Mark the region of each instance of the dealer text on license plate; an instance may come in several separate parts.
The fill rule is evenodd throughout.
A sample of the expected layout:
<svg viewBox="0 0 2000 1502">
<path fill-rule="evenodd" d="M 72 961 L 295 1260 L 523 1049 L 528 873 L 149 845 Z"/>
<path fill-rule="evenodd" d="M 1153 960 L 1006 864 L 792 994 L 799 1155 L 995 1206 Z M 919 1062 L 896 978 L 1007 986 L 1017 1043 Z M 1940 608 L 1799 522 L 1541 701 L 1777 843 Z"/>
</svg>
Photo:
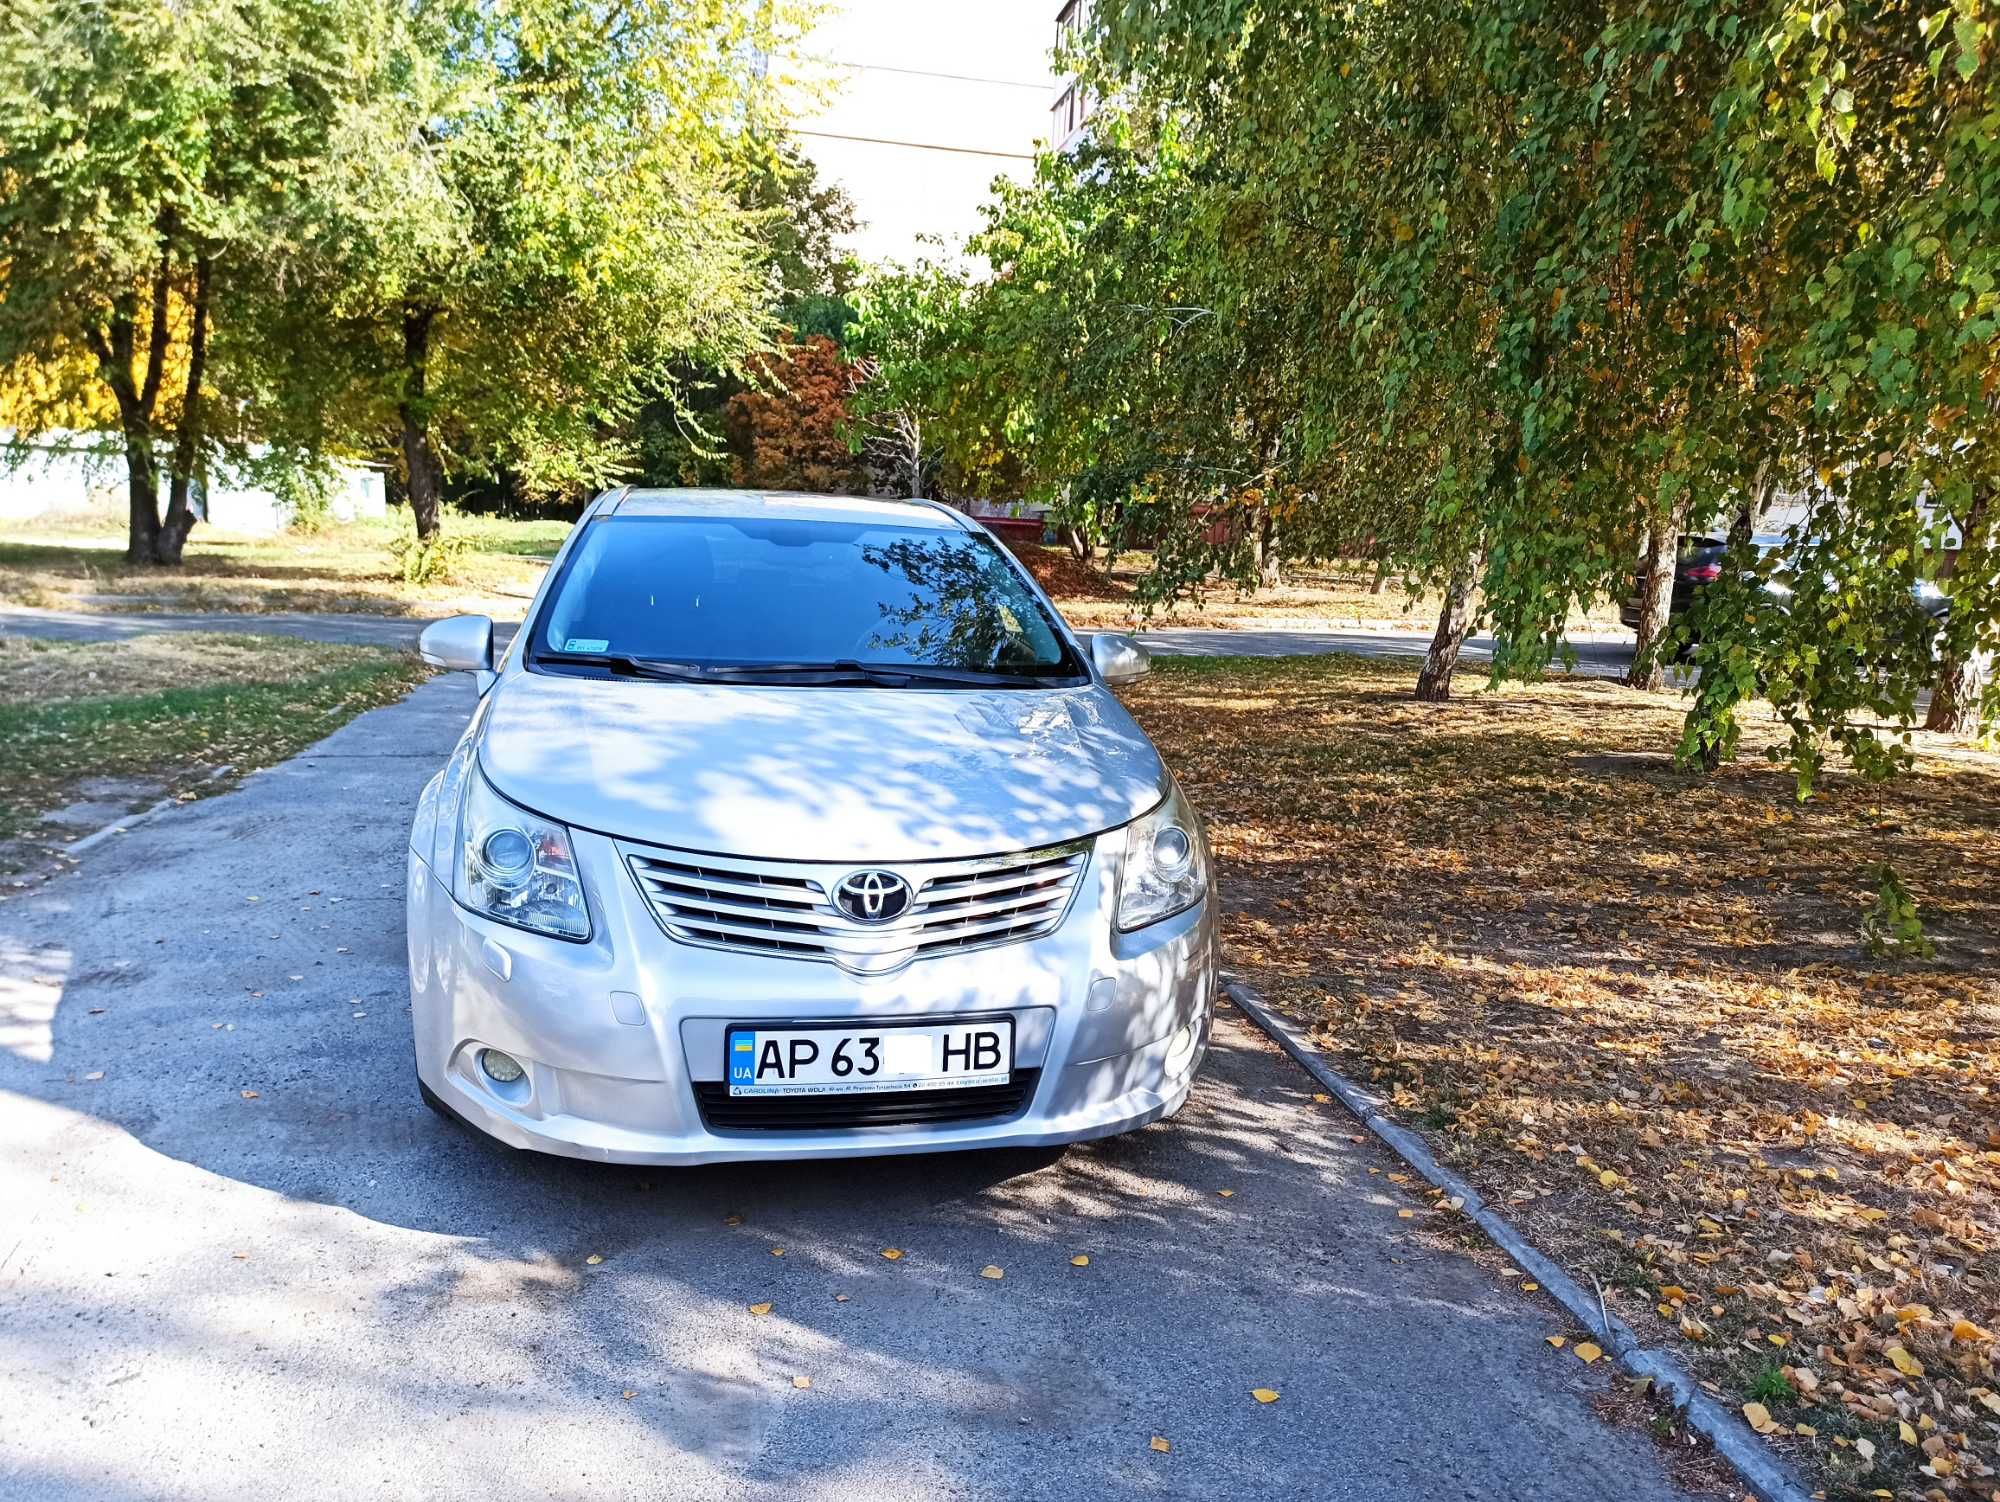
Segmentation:
<svg viewBox="0 0 2000 1502">
<path fill-rule="evenodd" d="M 1011 1017 L 976 1022 L 867 1028 L 777 1028 L 731 1027 L 726 1038 L 727 1078 L 729 1095 L 818 1095 L 967 1088 L 1007 1083 L 1012 1070 L 1013 1025 Z"/>
</svg>

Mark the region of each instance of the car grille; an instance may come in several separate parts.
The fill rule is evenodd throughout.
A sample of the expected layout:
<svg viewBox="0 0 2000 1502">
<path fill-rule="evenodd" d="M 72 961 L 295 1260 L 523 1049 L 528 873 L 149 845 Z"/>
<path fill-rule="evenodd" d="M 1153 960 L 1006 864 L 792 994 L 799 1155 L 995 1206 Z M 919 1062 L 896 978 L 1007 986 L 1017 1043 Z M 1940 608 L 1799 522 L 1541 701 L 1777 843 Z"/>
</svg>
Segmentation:
<svg viewBox="0 0 2000 1502">
<path fill-rule="evenodd" d="M 730 1097 L 724 1081 L 694 1081 L 696 1100 L 705 1126 L 714 1131 L 825 1130 L 947 1124 L 1011 1117 L 1021 1113 L 1032 1098 L 1040 1070 L 1016 1069 L 1005 1084 L 940 1090 L 833 1096 Z"/>
<path fill-rule="evenodd" d="M 645 848 L 627 848 L 627 860 L 658 921 L 671 937 L 686 943 L 832 962 L 859 973 L 882 973 L 917 958 L 1027 940 L 1048 934 L 1060 924 L 1086 867 L 1092 842 L 1085 841 L 1016 854 L 961 861 L 918 863 L 889 868 L 909 883 L 913 895 L 908 912 L 890 922 L 869 924 L 850 918 L 829 897 L 839 881 L 856 867 L 752 860 Z"/>
</svg>

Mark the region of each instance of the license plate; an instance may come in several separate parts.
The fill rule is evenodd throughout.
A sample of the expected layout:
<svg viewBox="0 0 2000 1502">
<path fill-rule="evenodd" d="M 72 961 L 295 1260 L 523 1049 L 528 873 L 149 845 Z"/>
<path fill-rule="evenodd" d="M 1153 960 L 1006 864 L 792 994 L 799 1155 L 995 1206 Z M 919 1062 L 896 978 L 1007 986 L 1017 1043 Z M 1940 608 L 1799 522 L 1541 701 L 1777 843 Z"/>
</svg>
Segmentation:
<svg viewBox="0 0 2000 1502">
<path fill-rule="evenodd" d="M 1011 1017 L 978 1022 L 868 1028 L 730 1028 L 726 1038 L 728 1092 L 732 1097 L 906 1092 L 1006 1084 L 1012 1071 L 1013 1025 Z"/>
</svg>

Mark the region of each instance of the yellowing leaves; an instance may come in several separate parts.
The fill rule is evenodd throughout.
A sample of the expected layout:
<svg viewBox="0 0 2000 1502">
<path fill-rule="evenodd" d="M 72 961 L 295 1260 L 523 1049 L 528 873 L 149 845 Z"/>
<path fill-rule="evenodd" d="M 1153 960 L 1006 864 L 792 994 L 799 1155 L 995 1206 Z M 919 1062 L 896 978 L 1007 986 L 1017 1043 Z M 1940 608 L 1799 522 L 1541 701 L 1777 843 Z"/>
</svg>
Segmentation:
<svg viewBox="0 0 2000 1502">
<path fill-rule="evenodd" d="M 1005 1275 L 1004 1270 L 997 1265 L 990 1264 L 981 1269 L 980 1276 L 984 1279 L 997 1281 L 1003 1279 Z"/>
<path fill-rule="evenodd" d="M 880 1254 L 882 1258 L 893 1262 L 901 1259 L 904 1255 L 903 1250 L 893 1247 L 882 1249 Z"/>
<path fill-rule="evenodd" d="M 1156 1453 L 1170 1453 L 1172 1448 L 1171 1443 L 1162 1435 L 1153 1435 L 1149 1442 L 1149 1448 Z"/>
<path fill-rule="evenodd" d="M 1277 1402 L 1280 1397 L 1279 1391 L 1268 1387 L 1260 1387 L 1251 1389 L 1251 1396 L 1260 1404 L 1267 1405 Z"/>
<path fill-rule="evenodd" d="M 1090 1266 L 1091 1258 L 1086 1254 L 1076 1254 L 1069 1259 L 1070 1265 L 1078 1268 Z"/>
<path fill-rule="evenodd" d="M 767 1316 L 772 1312 L 774 1305 L 769 1301 L 748 1304 L 748 1312 L 753 1316 L 761 1317 Z"/>
<path fill-rule="evenodd" d="M 1763 1403 L 1753 1401 L 1744 1404 L 1741 1411 L 1746 1421 L 1754 1431 L 1761 1435 L 1767 1435 L 1777 1431 L 1778 1426 Z"/>
<path fill-rule="evenodd" d="M 1586 1341 L 1578 1343 L 1574 1348 L 1573 1354 L 1586 1364 L 1594 1363 L 1603 1357 L 1601 1349 L 1593 1342 Z"/>
<path fill-rule="evenodd" d="M 1566 1344 L 1566 1338 L 1560 1335 L 1551 1335 L 1544 1338 L 1546 1343 L 1557 1350 L 1563 1349 Z"/>
<path fill-rule="evenodd" d="M 1924 1375 L 1925 1369 L 1923 1363 L 1913 1356 L 1901 1345 L 1891 1345 L 1885 1354 L 1898 1371 L 1907 1376 L 1916 1377 Z"/>
<path fill-rule="evenodd" d="M 811 1377 L 801 1374 L 793 1377 L 790 1382 L 794 1389 L 801 1390 L 809 1390 L 813 1385 Z"/>
</svg>

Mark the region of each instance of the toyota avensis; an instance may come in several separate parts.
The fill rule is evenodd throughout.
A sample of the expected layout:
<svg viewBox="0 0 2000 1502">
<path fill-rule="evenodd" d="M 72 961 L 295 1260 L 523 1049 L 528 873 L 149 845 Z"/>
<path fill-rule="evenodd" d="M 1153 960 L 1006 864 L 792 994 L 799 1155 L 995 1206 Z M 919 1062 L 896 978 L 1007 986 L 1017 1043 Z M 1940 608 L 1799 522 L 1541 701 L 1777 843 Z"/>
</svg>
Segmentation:
<svg viewBox="0 0 2000 1502">
<path fill-rule="evenodd" d="M 423 632 L 425 661 L 477 673 L 482 699 L 446 768 L 423 791 L 412 833 L 406 894 L 416 1067 L 428 1102 L 508 1144 L 582 1158 L 652 1164 L 1058 1144 L 1128 1131 L 1178 1110 L 1205 1053 L 1218 969 L 1213 890 L 1203 825 L 1110 687 L 1146 671 L 1145 652 L 1127 637 L 1073 635 L 1020 564 L 974 521 L 932 503 L 735 492 L 625 490 L 598 498 L 569 536 L 512 644 L 495 664 L 490 620 L 457 616 Z"/>
</svg>

